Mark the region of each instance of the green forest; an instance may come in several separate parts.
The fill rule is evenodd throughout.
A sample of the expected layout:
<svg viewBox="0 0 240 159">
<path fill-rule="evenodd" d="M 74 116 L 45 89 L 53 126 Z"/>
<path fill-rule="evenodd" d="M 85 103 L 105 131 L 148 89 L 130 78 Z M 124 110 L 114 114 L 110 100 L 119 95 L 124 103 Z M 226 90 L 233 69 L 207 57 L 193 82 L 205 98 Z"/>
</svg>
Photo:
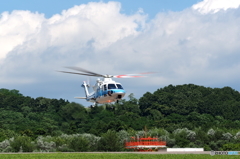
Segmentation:
<svg viewBox="0 0 240 159">
<path fill-rule="evenodd" d="M 158 89 L 154 93 L 146 92 L 141 98 L 136 99 L 133 94 L 115 104 L 100 105 L 90 108 L 84 107 L 83 105 L 62 99 L 50 99 L 42 97 L 34 98 L 22 95 L 19 90 L 9 90 L 4 88 L 0 89 L 0 152 L 48 152 L 50 151 L 57 152 L 100 151 L 126 151 L 124 148 L 124 141 L 128 140 L 131 136 L 157 136 L 167 142 L 167 147 L 202 147 L 206 150 L 236 150 L 240 151 L 240 93 L 230 87 L 218 88 L 213 88 L 189 84 L 172 86 L 171 85 Z"/>
</svg>

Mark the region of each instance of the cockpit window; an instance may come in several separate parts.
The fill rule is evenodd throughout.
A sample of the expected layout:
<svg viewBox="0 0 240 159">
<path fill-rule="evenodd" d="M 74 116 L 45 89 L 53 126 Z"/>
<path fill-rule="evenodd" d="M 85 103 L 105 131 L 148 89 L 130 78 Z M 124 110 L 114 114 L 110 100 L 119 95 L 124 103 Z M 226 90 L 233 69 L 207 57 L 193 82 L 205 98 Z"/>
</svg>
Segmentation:
<svg viewBox="0 0 240 159">
<path fill-rule="evenodd" d="M 119 84 L 117 84 L 118 89 L 123 89 L 123 87 Z"/>
<path fill-rule="evenodd" d="M 115 84 L 108 84 L 108 89 L 116 89 L 116 88 Z"/>
</svg>

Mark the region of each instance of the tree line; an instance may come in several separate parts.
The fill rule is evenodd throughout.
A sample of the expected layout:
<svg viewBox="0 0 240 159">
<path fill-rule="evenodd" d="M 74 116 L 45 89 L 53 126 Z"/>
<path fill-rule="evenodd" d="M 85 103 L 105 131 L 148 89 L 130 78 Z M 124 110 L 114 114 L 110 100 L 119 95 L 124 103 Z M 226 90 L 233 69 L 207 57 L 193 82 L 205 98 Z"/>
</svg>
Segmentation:
<svg viewBox="0 0 240 159">
<path fill-rule="evenodd" d="M 225 148 L 228 146 L 233 147 L 239 142 L 240 134 L 240 93 L 230 87 L 218 88 L 213 88 L 189 84 L 175 86 L 171 85 L 159 89 L 152 93 L 148 92 L 143 95 L 139 100 L 135 98 L 132 93 L 127 100 L 121 100 L 119 103 L 102 105 L 91 108 L 87 108 L 80 104 L 61 99 L 50 99 L 42 97 L 32 98 L 28 96 L 24 96 L 17 90 L 0 89 L 0 142 L 9 141 L 12 137 L 12 142 L 23 137 L 29 138 L 29 141 L 37 143 L 38 137 L 44 137 L 51 136 L 56 138 L 64 134 L 90 134 L 101 138 L 105 135 L 110 132 L 117 134 L 124 131 L 131 135 L 135 135 L 146 127 L 150 130 L 160 129 L 169 133 L 168 137 L 165 136 L 169 147 L 180 147 L 201 146 L 207 149 L 213 149 L 217 150 Z M 70 147 L 70 139 L 65 141 L 69 150 L 78 151 Z M 195 133 L 195 137 L 190 139 L 190 135 Z M 98 150 L 105 150 L 98 145 Z M 121 144 L 121 139 L 117 142 Z M 213 136 L 209 135 L 212 131 Z M 164 136 L 160 134 L 157 136 Z"/>
<path fill-rule="evenodd" d="M 231 132 L 225 132 L 220 129 L 210 129 L 206 132 L 199 128 L 192 130 L 185 128 L 175 130 L 171 133 L 166 130 L 162 128 L 152 128 L 152 129 L 136 131 L 134 130 L 123 130 L 117 131 L 113 130 L 109 130 L 99 136 L 92 134 L 88 133 L 76 134 L 64 134 L 53 136 L 48 135 L 44 136 L 41 135 L 35 138 L 31 138 L 30 136 L 18 134 L 12 131 L 8 130 L 7 134 L 9 138 L 4 140 L 0 144 L 0 152 L 68 152 L 109 151 L 132 151 L 134 150 L 125 149 L 124 144 L 126 141 L 130 141 L 132 137 L 154 137 L 158 136 L 161 141 L 166 141 L 168 147 L 180 148 L 184 147 L 193 148 L 204 148 L 205 151 L 215 150 L 216 151 L 240 151 L 240 131 L 236 133 Z M 1 130 L 1 136 L 7 131 Z"/>
</svg>

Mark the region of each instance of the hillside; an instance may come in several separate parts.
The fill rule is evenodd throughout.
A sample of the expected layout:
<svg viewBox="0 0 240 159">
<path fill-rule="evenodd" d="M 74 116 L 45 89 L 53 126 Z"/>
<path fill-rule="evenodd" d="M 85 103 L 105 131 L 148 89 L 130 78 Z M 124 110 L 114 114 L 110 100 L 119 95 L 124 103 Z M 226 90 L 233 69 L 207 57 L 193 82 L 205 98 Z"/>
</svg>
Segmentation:
<svg viewBox="0 0 240 159">
<path fill-rule="evenodd" d="M 133 94 L 130 95 L 128 100 L 123 100 L 117 104 L 97 106 L 90 109 L 76 103 L 71 103 L 63 99 L 50 99 L 42 97 L 34 98 L 24 96 L 17 90 L 0 89 L 0 128 L 7 129 L 19 132 L 29 131 L 35 135 L 48 134 L 53 134 L 62 132 L 67 133 L 86 132 L 96 134 L 103 133 L 110 129 L 118 130 L 127 129 L 141 130 L 145 126 L 150 128 L 155 127 L 160 127 L 172 131 L 177 128 L 181 128 L 185 127 L 191 129 L 197 127 L 201 127 L 207 129 L 216 127 L 226 129 L 240 129 L 240 93 L 229 87 L 219 88 L 208 88 L 191 84 L 174 86 L 172 85 L 159 89 L 153 93 L 147 92 L 138 100 L 133 97 Z"/>
<path fill-rule="evenodd" d="M 229 144 L 236 143 L 240 140 L 240 123 L 239 119 L 240 109 L 240 93 L 229 87 L 219 88 L 208 88 L 191 84 L 174 86 L 170 85 L 159 89 L 153 93 L 146 92 L 138 101 L 131 93 L 128 100 L 122 100 L 117 104 L 96 106 L 92 108 L 88 108 L 76 103 L 71 103 L 63 99 L 50 99 L 42 97 L 34 98 L 24 96 L 17 90 L 0 89 L 0 149 L 7 152 L 12 151 L 18 151 L 21 146 L 21 140 L 36 140 L 36 145 L 41 136 L 45 136 L 47 141 L 56 143 L 60 139 L 62 134 L 79 134 L 76 137 L 80 134 L 89 133 L 89 134 L 103 137 L 107 135 L 120 135 L 119 140 L 115 142 L 122 145 L 122 136 L 128 137 L 132 135 L 146 135 L 142 130 L 147 127 L 147 134 L 151 136 L 161 135 L 167 142 L 169 147 L 195 147 L 201 146 L 208 150 L 214 149 L 217 150 L 224 148 L 225 150 L 229 149 Z M 10 148 L 2 146 L 12 137 L 19 138 L 18 145 L 18 149 Z M 107 150 L 105 146 L 100 146 L 100 149 L 92 148 L 91 151 L 100 150 L 112 151 L 111 147 Z M 98 141 L 102 144 L 112 141 Z M 69 135 L 68 143 L 73 141 Z M 57 138 L 50 138 L 46 135 L 54 136 Z M 30 146 L 31 150 L 27 150 L 32 152 L 33 146 Z M 121 150 L 121 146 L 114 150 Z M 80 151 L 77 147 L 75 151 Z"/>
</svg>

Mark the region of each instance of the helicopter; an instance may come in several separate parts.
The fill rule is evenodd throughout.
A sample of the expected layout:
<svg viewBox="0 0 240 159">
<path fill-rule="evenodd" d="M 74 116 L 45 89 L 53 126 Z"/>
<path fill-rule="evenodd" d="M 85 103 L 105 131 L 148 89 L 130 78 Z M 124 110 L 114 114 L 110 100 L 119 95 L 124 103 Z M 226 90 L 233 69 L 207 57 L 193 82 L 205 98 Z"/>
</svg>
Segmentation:
<svg viewBox="0 0 240 159">
<path fill-rule="evenodd" d="M 91 88 L 93 88 L 93 92 L 89 93 L 90 84 L 84 81 L 83 82 L 82 87 L 84 88 L 85 92 L 85 97 L 76 97 L 74 98 L 80 99 L 84 99 L 89 102 L 91 102 L 94 104 L 90 106 L 93 107 L 97 104 L 103 104 L 115 102 L 118 103 L 118 101 L 122 99 L 125 96 L 126 92 L 122 86 L 121 83 L 113 81 L 112 78 L 134 78 L 145 77 L 144 74 L 148 74 L 152 72 L 150 72 L 137 74 L 114 75 L 110 75 L 106 74 L 106 75 L 96 73 L 82 68 L 76 67 L 67 67 L 65 68 L 71 69 L 78 72 L 60 71 L 58 72 L 73 74 L 81 75 L 98 77 L 102 77 L 102 81 L 100 78 L 97 79 L 95 85 Z"/>
</svg>

